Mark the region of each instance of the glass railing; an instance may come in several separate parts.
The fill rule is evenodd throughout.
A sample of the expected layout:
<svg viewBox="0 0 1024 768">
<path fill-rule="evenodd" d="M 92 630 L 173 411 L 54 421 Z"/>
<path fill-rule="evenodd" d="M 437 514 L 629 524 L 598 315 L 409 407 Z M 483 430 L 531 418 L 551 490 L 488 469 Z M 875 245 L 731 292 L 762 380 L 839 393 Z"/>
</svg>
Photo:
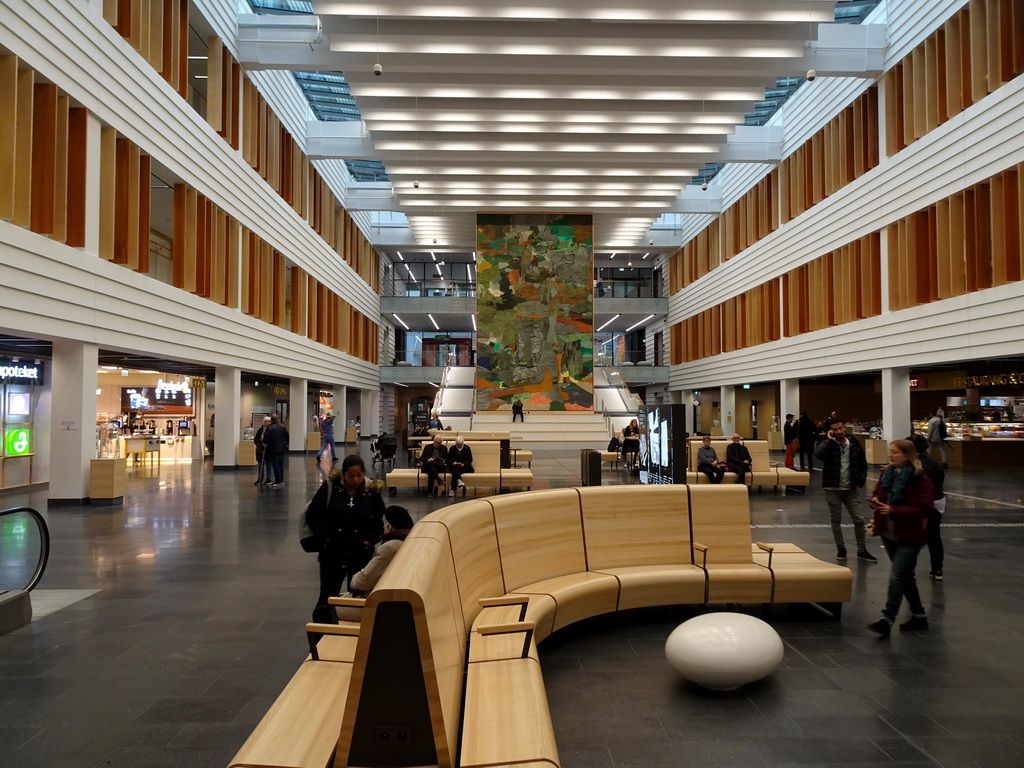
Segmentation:
<svg viewBox="0 0 1024 768">
<path fill-rule="evenodd" d="M 50 539 L 47 525 L 43 517 L 34 509 L 25 507 L 0 510 L 0 592 L 7 591 L 31 590 L 37 585 L 45 570 L 50 550 Z"/>
<path fill-rule="evenodd" d="M 607 279 L 601 278 L 595 288 L 595 295 L 596 299 L 605 298 L 657 298 L 656 282 L 652 279 Z"/>
</svg>

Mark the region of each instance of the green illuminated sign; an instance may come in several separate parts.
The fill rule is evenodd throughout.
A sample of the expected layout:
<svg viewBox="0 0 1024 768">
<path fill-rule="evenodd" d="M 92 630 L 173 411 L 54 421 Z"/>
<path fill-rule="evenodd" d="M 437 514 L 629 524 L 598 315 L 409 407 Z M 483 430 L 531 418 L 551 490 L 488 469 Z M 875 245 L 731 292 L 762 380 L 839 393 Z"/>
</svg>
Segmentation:
<svg viewBox="0 0 1024 768">
<path fill-rule="evenodd" d="M 14 456 L 23 455 L 29 453 L 30 445 L 30 430 L 25 428 L 12 427 L 7 430 L 5 437 L 5 453 L 10 456 Z"/>
</svg>

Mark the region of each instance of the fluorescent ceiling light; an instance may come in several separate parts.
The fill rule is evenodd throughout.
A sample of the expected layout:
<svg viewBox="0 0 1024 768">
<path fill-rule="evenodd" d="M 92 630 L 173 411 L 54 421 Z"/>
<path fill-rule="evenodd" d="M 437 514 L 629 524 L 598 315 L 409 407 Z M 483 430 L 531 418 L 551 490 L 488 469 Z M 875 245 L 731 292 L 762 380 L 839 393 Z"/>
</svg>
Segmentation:
<svg viewBox="0 0 1024 768">
<path fill-rule="evenodd" d="M 645 323 L 652 319 L 656 315 L 652 314 L 642 320 L 627 328 L 625 332 L 628 332 Z"/>
<path fill-rule="evenodd" d="M 611 318 L 607 321 L 600 327 L 597 329 L 597 333 L 601 331 L 621 315 L 617 314 Z"/>
<path fill-rule="evenodd" d="M 407 330 L 409 330 L 409 326 L 396 314 L 393 314 L 393 317 Z"/>
<path fill-rule="evenodd" d="M 404 262 L 404 258 L 401 252 L 400 251 L 396 251 L 396 253 L 400 260 Z"/>
<path fill-rule="evenodd" d="M 407 388 L 408 388 L 409 385 L 399 382 L 395 381 L 397 382 L 393 382 L 393 384 Z"/>
<path fill-rule="evenodd" d="M 478 331 L 477 330 L 477 324 L 475 318 L 475 314 L 471 314 L 471 318 L 474 332 Z"/>
<path fill-rule="evenodd" d="M 436 321 L 433 317 L 432 314 L 428 313 L 428 317 L 434 326 L 436 330 L 440 330 L 440 329 Z"/>
</svg>

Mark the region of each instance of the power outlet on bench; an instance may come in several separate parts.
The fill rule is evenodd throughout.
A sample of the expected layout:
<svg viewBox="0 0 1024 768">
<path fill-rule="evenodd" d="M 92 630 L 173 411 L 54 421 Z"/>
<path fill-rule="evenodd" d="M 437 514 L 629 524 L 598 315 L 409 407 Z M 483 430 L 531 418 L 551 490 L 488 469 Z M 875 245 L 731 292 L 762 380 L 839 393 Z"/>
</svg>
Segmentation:
<svg viewBox="0 0 1024 768">
<path fill-rule="evenodd" d="M 399 749 L 411 746 L 413 741 L 413 729 L 411 725 L 384 725 L 375 727 L 375 739 L 378 746 L 388 748 L 394 748 Z"/>
</svg>

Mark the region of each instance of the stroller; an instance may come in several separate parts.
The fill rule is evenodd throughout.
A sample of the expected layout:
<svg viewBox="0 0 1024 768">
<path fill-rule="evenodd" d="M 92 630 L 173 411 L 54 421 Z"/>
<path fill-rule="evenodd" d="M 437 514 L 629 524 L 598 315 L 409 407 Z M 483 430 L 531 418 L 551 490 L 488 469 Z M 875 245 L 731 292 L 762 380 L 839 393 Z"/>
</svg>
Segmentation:
<svg viewBox="0 0 1024 768">
<path fill-rule="evenodd" d="M 394 469 L 398 443 L 397 438 L 393 435 L 383 434 L 371 441 L 371 449 L 373 453 L 372 465 L 376 465 L 379 460 L 383 469 Z"/>
</svg>

